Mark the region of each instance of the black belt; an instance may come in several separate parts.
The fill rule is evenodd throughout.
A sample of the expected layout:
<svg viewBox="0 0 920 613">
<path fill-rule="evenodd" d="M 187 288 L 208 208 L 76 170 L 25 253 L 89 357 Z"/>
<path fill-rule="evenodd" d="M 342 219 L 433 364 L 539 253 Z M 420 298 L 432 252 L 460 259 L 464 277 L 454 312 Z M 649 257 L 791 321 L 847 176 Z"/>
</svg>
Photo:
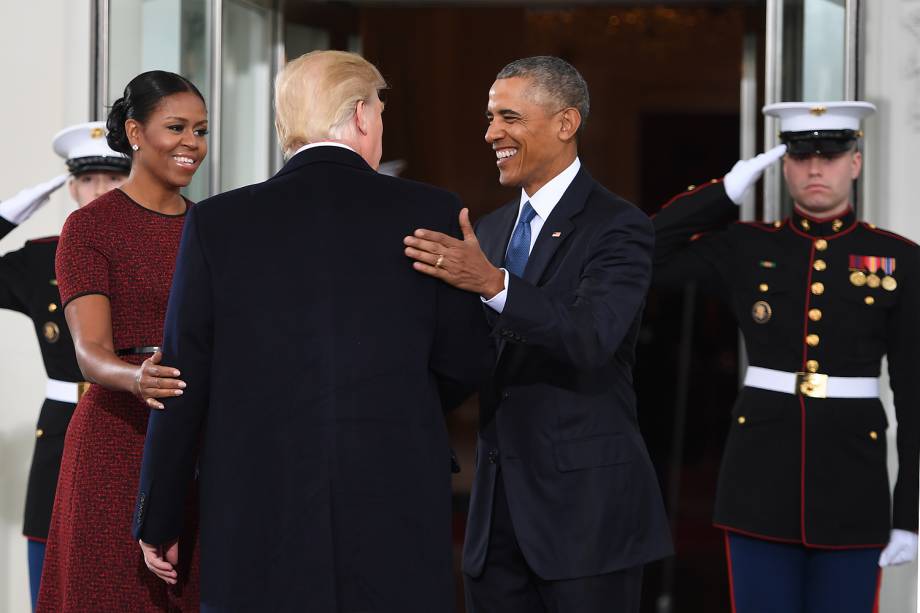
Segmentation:
<svg viewBox="0 0 920 613">
<path fill-rule="evenodd" d="M 115 352 L 117 356 L 137 355 L 142 354 L 155 353 L 161 349 L 157 346 L 143 346 L 141 347 L 134 347 L 130 348 L 120 349 Z"/>
</svg>

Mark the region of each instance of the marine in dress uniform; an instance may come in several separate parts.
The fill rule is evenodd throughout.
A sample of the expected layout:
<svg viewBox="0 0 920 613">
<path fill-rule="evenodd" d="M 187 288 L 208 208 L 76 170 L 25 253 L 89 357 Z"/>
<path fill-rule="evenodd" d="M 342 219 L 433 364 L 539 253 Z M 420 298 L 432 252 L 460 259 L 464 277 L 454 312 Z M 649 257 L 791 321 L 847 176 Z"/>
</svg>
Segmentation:
<svg viewBox="0 0 920 613">
<path fill-rule="evenodd" d="M 920 364 L 920 247 L 905 238 L 857 220 L 848 198 L 861 164 L 859 119 L 875 109 L 866 102 L 786 103 L 766 106 L 763 112 L 780 117 L 782 146 L 753 159 L 739 162 L 728 175 L 675 197 L 653 218 L 656 231 L 655 282 L 666 286 L 694 279 L 720 292 L 733 310 L 745 340 L 750 363 L 735 407 L 718 481 L 714 523 L 725 529 L 733 612 L 870 612 L 877 601 L 881 566 L 912 560 L 917 550 Z M 738 206 L 744 191 L 785 152 L 785 176 L 796 205 L 791 217 L 771 223 L 737 223 Z M 881 360 L 887 354 L 896 411 L 899 470 L 892 500 L 887 471 L 886 431 L 889 425 L 878 394 Z M 836 180 L 842 187 L 840 204 L 830 216 L 810 205 L 832 190 Z"/>
<path fill-rule="evenodd" d="M 31 318 L 36 332 L 47 377 L 46 398 L 40 411 L 35 433 L 36 441 L 27 485 L 23 532 L 28 540 L 30 586 L 33 606 L 36 599 L 66 430 L 79 397 L 86 386 L 76 361 L 72 339 L 64 317 L 55 275 L 55 258 L 58 236 L 29 240 L 23 247 L 0 257 L 0 308 L 18 311 Z M 126 178 L 130 168 L 130 160 L 110 149 L 105 142 L 104 123 L 96 122 L 73 126 L 58 133 L 53 142 L 54 151 L 67 160 L 68 173 L 21 192 L 0 204 L 0 238 L 4 237 L 46 203 L 52 193 L 69 181 L 71 194 L 80 206 L 86 204 L 103 190 L 116 186 Z"/>
</svg>

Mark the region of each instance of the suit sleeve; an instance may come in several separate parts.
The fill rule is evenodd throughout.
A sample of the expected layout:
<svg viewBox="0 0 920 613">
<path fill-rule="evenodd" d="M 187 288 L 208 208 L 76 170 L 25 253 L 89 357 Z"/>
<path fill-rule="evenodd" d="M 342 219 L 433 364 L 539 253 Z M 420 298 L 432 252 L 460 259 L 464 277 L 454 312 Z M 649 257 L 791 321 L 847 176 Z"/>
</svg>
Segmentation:
<svg viewBox="0 0 920 613">
<path fill-rule="evenodd" d="M 918 490 L 920 483 L 920 394 L 920 322 L 917 315 L 920 311 L 920 248 L 914 247 L 908 262 L 897 262 L 899 271 L 903 269 L 905 274 L 899 279 L 901 296 L 889 315 L 887 326 L 888 366 L 897 422 L 897 449 L 899 469 L 893 496 L 893 527 L 904 530 L 918 531 Z"/>
<path fill-rule="evenodd" d="M 703 282 L 706 287 L 721 287 L 726 268 L 732 260 L 732 246 L 725 226 L 738 219 L 738 208 L 726 195 L 722 182 L 706 184 L 694 190 L 677 195 L 653 217 L 655 236 L 654 269 L 652 283 L 655 287 L 672 288 L 682 287 L 690 280 Z"/>
<path fill-rule="evenodd" d="M 651 223 L 641 211 L 631 207 L 611 220 L 607 227 L 595 233 L 588 255 L 573 293 L 558 294 L 536 286 L 515 275 L 509 275 L 508 301 L 496 324 L 496 333 L 510 342 L 546 348 L 554 355 L 580 369 L 594 369 L 610 362 L 636 318 L 644 302 L 650 279 L 653 238 Z"/>
<path fill-rule="evenodd" d="M 135 537 L 152 544 L 162 544 L 177 538 L 182 530 L 186 496 L 194 477 L 200 432 L 209 404 L 209 380 L 213 341 L 212 287 L 210 272 L 204 255 L 198 227 L 197 207 L 191 207 L 183 231 L 164 325 L 163 363 L 177 368 L 187 385 L 183 396 L 163 400 L 164 409 L 151 411 L 146 437 L 134 524 Z"/>
<path fill-rule="evenodd" d="M 432 347 L 430 364 L 438 379 L 443 405 L 446 410 L 456 407 L 479 386 L 489 375 L 495 360 L 494 347 L 480 297 L 440 282 L 437 285 L 437 305 L 435 341 Z M 447 222 L 448 233 L 456 238 L 461 236 L 457 219 L 461 206 L 458 198 L 454 197 Z"/>
<path fill-rule="evenodd" d="M 23 313 L 27 313 L 27 307 L 24 301 L 27 289 L 28 269 L 28 252 L 23 248 L 0 256 L 0 308 L 12 310 Z M 0 217 L 0 240 L 17 226 Z"/>
</svg>

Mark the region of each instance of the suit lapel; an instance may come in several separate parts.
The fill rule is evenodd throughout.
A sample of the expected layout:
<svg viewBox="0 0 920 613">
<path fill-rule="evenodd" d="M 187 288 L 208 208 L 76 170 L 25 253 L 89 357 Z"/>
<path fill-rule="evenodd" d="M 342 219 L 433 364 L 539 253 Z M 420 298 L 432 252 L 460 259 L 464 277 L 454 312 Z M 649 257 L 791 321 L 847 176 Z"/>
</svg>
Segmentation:
<svg viewBox="0 0 920 613">
<path fill-rule="evenodd" d="M 494 231 L 483 229 L 482 235 L 478 237 L 483 251 L 491 263 L 498 268 L 504 266 L 505 253 L 517 216 L 520 203 L 518 199 L 505 205 L 497 211 L 494 226 Z"/>
<path fill-rule="evenodd" d="M 593 186 L 593 180 L 583 166 L 582 166 L 560 200 L 554 208 L 543 226 L 528 259 L 523 277 L 527 282 L 536 285 L 561 244 L 570 237 L 576 226 L 570 220 L 583 209 L 588 196 Z"/>
</svg>

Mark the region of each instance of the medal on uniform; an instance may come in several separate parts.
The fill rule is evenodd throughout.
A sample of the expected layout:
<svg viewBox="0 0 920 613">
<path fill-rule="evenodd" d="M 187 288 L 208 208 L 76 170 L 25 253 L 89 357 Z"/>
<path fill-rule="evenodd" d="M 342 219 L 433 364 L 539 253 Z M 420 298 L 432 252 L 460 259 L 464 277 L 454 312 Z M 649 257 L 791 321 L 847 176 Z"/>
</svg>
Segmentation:
<svg viewBox="0 0 920 613">
<path fill-rule="evenodd" d="M 764 324 L 771 320 L 772 314 L 772 307 L 765 301 L 758 301 L 753 304 L 751 312 L 753 321 L 759 324 Z"/>
<path fill-rule="evenodd" d="M 870 274 L 866 276 L 866 285 L 870 288 L 878 288 L 881 283 L 880 277 L 874 273 L 870 273 Z"/>
<path fill-rule="evenodd" d="M 856 270 L 850 274 L 849 279 L 852 285 L 859 287 L 866 285 L 867 280 L 866 276 L 864 272 L 860 270 Z"/>
<path fill-rule="evenodd" d="M 46 322 L 43 326 L 43 334 L 48 343 L 56 343 L 60 336 L 60 330 L 57 324 L 53 322 Z"/>
<path fill-rule="evenodd" d="M 893 276 L 896 262 L 895 258 L 889 258 L 881 258 L 881 267 L 886 276 L 882 280 L 881 284 L 884 289 L 888 291 L 894 291 L 897 287 L 897 282 Z"/>
</svg>

